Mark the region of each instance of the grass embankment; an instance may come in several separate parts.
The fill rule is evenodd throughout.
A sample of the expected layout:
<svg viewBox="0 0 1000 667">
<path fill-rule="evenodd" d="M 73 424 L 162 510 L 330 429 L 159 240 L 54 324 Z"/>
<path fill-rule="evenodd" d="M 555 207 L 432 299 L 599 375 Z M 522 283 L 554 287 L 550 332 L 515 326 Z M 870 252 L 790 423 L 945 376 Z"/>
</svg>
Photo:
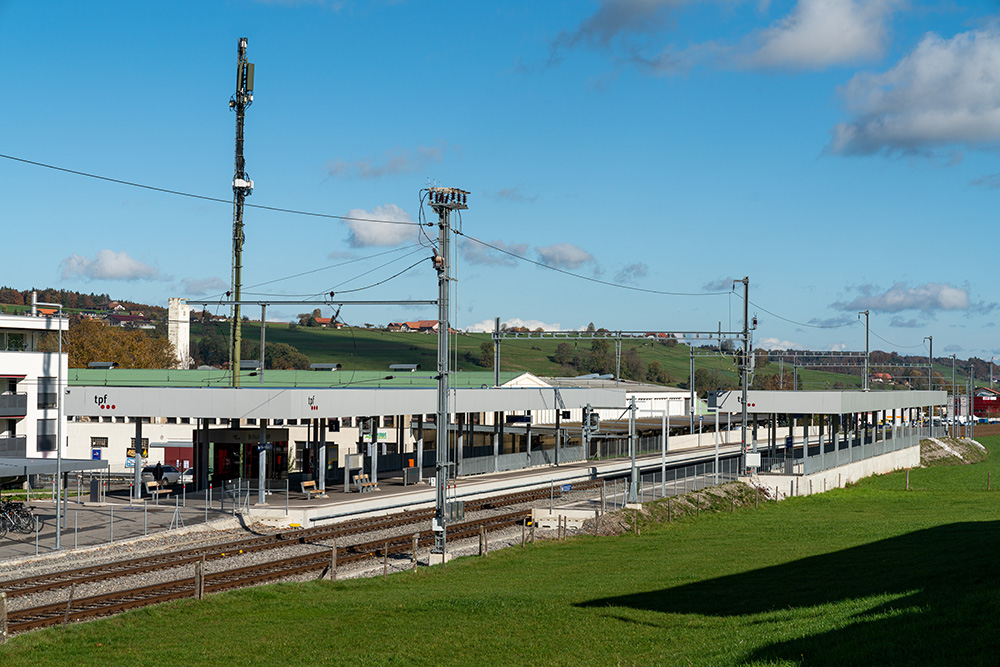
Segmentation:
<svg viewBox="0 0 1000 667">
<path fill-rule="evenodd" d="M 884 664 L 919 665 L 996 664 L 1000 658 L 1000 634 L 993 628 L 1000 608 L 1000 576 L 996 561 L 1000 540 L 1000 491 L 986 492 L 987 470 L 996 471 L 1000 457 L 994 453 L 980 464 L 912 470 L 907 492 L 904 473 L 885 475 L 821 495 L 747 507 L 732 514 L 723 498 L 721 512 L 687 516 L 666 525 L 644 517 L 640 536 L 582 537 L 490 553 L 489 559 L 466 558 L 435 568 L 370 580 L 284 584 L 184 601 L 107 620 L 18 637 L 0 651 L 0 665 L 104 665 L 447 664 L 632 665 Z M 1000 436 L 983 443 L 1000 451 Z"/>
</svg>

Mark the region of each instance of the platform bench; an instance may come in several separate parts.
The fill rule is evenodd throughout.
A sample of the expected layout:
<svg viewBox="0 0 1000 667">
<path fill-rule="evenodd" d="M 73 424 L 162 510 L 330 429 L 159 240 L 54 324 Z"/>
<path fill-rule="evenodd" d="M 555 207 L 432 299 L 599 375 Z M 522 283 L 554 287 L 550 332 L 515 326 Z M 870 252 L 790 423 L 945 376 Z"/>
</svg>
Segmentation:
<svg viewBox="0 0 1000 667">
<path fill-rule="evenodd" d="M 307 499 L 311 499 L 311 494 L 317 491 L 316 483 L 313 479 L 308 481 L 304 481 L 300 483 L 302 492 L 307 494 Z"/>
<path fill-rule="evenodd" d="M 368 474 L 361 474 L 357 475 L 354 475 L 353 478 L 355 485 L 361 493 L 378 490 L 378 486 L 376 482 L 370 481 Z"/>
<path fill-rule="evenodd" d="M 149 482 L 145 482 L 147 492 L 154 496 L 154 498 L 157 503 L 161 495 L 168 495 L 173 491 L 165 486 L 163 482 L 151 481 Z"/>
</svg>

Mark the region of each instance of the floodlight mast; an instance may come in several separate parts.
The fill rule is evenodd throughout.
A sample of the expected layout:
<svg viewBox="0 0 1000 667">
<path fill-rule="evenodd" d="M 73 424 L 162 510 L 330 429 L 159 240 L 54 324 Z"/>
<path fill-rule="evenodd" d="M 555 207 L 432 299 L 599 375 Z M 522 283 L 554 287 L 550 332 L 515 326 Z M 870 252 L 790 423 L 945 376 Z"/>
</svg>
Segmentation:
<svg viewBox="0 0 1000 667">
<path fill-rule="evenodd" d="M 233 387 L 239 387 L 239 367 L 241 359 L 241 311 L 239 303 L 241 299 L 241 289 L 242 251 L 245 238 L 243 228 L 244 199 L 252 193 L 253 183 L 246 174 L 243 151 L 245 110 L 252 104 L 254 83 L 254 64 L 247 62 L 247 38 L 240 38 L 238 45 L 238 60 L 236 93 L 230 99 L 229 106 L 236 114 L 235 170 L 232 184 L 234 196 L 232 282 L 232 297 L 235 302 L 232 312 L 230 362 L 231 383 Z"/>
<path fill-rule="evenodd" d="M 438 276 L 438 357 L 437 361 L 438 373 L 437 410 L 435 423 L 436 435 L 435 486 L 436 511 L 433 526 L 435 538 L 433 553 L 441 554 L 442 561 L 446 552 L 446 529 L 447 521 L 446 502 L 449 438 L 448 426 L 449 406 L 449 343 L 450 233 L 450 213 L 454 210 L 468 209 L 466 204 L 468 192 L 455 188 L 432 187 L 427 190 L 428 203 L 439 217 L 439 242 L 433 260 Z"/>
</svg>

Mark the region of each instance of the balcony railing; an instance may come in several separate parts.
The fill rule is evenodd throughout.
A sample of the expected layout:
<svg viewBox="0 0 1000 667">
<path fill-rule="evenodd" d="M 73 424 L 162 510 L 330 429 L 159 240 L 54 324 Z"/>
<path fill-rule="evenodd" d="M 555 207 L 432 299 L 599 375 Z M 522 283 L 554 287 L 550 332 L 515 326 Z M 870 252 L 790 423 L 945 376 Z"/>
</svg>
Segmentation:
<svg viewBox="0 0 1000 667">
<path fill-rule="evenodd" d="M 13 437 L 0 437 L 0 457 L 25 458 L 27 454 L 26 449 L 26 436 L 15 436 Z"/>
<path fill-rule="evenodd" d="M 23 417 L 27 414 L 27 408 L 28 398 L 27 394 L 21 393 L 13 393 L 9 394 L 4 394 L 0 395 L 0 418 Z"/>
</svg>

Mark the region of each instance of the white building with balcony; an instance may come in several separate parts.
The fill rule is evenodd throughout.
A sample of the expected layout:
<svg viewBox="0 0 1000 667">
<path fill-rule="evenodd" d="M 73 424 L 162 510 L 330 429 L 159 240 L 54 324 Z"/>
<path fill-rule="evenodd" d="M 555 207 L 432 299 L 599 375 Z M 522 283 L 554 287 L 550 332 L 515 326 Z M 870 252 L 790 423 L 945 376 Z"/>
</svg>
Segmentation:
<svg viewBox="0 0 1000 667">
<path fill-rule="evenodd" d="M 68 374 L 68 355 L 42 351 L 42 340 L 47 334 L 53 337 L 68 330 L 68 319 L 51 315 L 33 316 L 0 314 L 0 458 L 56 458 L 58 426 L 58 398 L 63 394 L 58 385 L 60 377 L 64 388 Z"/>
</svg>

